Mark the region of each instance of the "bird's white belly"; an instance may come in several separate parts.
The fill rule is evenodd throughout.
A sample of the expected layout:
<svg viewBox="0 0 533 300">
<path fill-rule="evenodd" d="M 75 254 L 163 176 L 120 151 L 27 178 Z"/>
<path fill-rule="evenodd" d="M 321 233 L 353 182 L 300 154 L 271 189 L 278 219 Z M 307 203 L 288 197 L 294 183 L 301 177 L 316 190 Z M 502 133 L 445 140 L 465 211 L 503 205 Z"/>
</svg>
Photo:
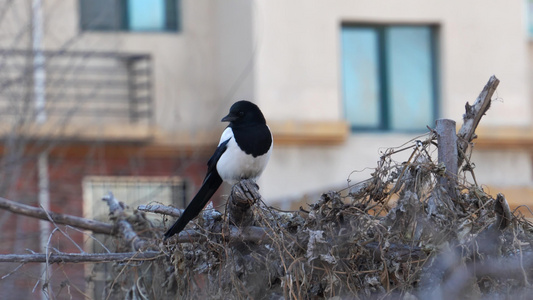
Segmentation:
<svg viewBox="0 0 533 300">
<path fill-rule="evenodd" d="M 216 166 L 218 172 L 222 179 L 230 184 L 234 184 L 242 179 L 255 179 L 260 176 L 265 168 L 270 156 L 271 151 L 269 151 L 263 155 L 254 157 L 243 152 L 235 142 L 234 138 L 231 138 L 227 145 L 227 149 L 220 158 Z"/>
</svg>

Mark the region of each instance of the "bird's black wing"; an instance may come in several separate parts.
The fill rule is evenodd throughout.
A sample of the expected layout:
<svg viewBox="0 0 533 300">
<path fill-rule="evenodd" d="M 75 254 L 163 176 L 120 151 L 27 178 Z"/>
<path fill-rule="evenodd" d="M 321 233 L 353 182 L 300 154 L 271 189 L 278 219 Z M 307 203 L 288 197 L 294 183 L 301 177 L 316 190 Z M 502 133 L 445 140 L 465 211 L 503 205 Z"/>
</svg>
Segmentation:
<svg viewBox="0 0 533 300">
<path fill-rule="evenodd" d="M 207 174 L 200 189 L 196 195 L 191 201 L 190 203 L 179 218 L 164 235 L 165 240 L 172 236 L 181 232 L 190 221 L 198 215 L 222 183 L 223 181 L 216 169 L 216 165 L 218 161 L 227 148 L 227 144 L 231 138 L 219 144 L 213 155 L 208 162 L 208 169 Z"/>
<path fill-rule="evenodd" d="M 228 142 L 230 141 L 232 137 L 231 137 L 220 143 L 214 153 L 208 161 L 207 165 L 208 167 L 206 178 L 205 177 L 204 182 L 206 181 L 211 173 L 216 172 L 217 174 L 216 167 L 217 163 L 224 152 L 226 151 Z"/>
</svg>

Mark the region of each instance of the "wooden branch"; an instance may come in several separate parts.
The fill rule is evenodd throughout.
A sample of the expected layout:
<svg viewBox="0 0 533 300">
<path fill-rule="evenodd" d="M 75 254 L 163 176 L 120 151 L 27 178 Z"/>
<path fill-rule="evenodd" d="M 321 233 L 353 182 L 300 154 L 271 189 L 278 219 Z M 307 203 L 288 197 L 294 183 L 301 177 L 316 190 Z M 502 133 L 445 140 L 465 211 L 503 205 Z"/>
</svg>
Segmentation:
<svg viewBox="0 0 533 300">
<path fill-rule="evenodd" d="M 438 119 L 436 122 L 436 127 L 438 147 L 438 159 L 439 163 L 443 163 L 446 168 L 446 172 L 451 176 L 456 177 L 458 169 L 457 162 L 457 136 L 455 132 L 456 128 L 456 122 L 452 120 L 448 119 Z"/>
<path fill-rule="evenodd" d="M 389 244 L 385 250 L 383 249 L 383 245 L 378 242 L 371 242 L 364 245 L 364 247 L 371 251 L 373 257 L 376 261 L 380 262 L 384 260 L 396 260 L 400 262 L 418 261 L 421 262 L 427 258 L 427 254 L 423 250 L 421 247 L 403 244 L 397 244 L 393 243 Z"/>
<path fill-rule="evenodd" d="M 494 208 L 496 216 L 496 224 L 498 224 L 499 228 L 499 230 L 503 230 L 508 227 L 511 223 L 513 218 L 513 215 L 511 211 L 508 203 L 504 195 L 498 192 Z"/>
<path fill-rule="evenodd" d="M 152 260 L 164 254 L 157 251 L 148 251 L 144 252 L 109 253 L 95 253 L 91 254 L 73 253 L 50 253 L 47 260 L 46 254 L 39 253 L 33 254 L 10 254 L 0 255 L 0 262 L 31 263 L 44 263 L 48 261 L 48 263 L 82 263 L 91 262 L 95 263 L 108 262 L 122 262 L 142 260 Z"/>
<path fill-rule="evenodd" d="M 139 237 L 132 227 L 130 223 L 126 219 L 126 215 L 124 211 L 124 205 L 115 198 L 113 194 L 110 191 L 107 195 L 102 198 L 103 201 L 107 202 L 110 210 L 110 215 L 112 219 L 114 219 L 120 235 L 124 238 L 127 243 L 129 243 L 133 250 L 137 251 L 145 248 L 150 244 L 144 239 Z"/>
<path fill-rule="evenodd" d="M 111 235 L 115 233 L 113 225 L 106 223 L 74 216 L 50 212 L 46 212 L 41 208 L 30 206 L 0 197 L 0 208 L 10 211 L 14 213 L 49 221 L 48 214 L 56 224 L 70 225 L 71 226 L 86 230 L 90 230 L 95 233 L 99 233 Z"/>
<path fill-rule="evenodd" d="M 175 217 L 180 217 L 184 210 L 182 209 L 178 209 L 173 207 L 162 205 L 139 205 L 137 208 L 139 211 L 155 213 L 172 216 Z"/>
<path fill-rule="evenodd" d="M 230 241 L 240 241 L 260 243 L 267 243 L 271 242 L 272 232 L 268 229 L 262 227 L 254 226 L 250 226 L 241 228 L 231 225 L 229 227 L 229 231 L 224 231 L 219 227 L 210 232 L 215 234 L 219 234 L 224 235 L 225 238 Z M 172 243 L 197 243 L 202 241 L 207 238 L 205 234 L 195 230 L 184 230 L 175 238 L 171 238 Z"/>
<path fill-rule="evenodd" d="M 172 243 L 195 243 L 203 241 L 207 238 L 205 231 L 212 234 L 219 234 L 229 241 L 241 241 L 259 243 L 267 243 L 271 242 L 272 231 L 266 228 L 256 226 L 252 226 L 254 219 L 253 211 L 249 208 L 262 198 L 258 191 L 259 187 L 253 180 L 245 179 L 235 184 L 232 188 L 227 207 L 229 226 L 223 226 L 217 217 L 219 215 L 210 213 L 204 216 L 204 219 L 210 220 L 216 222 L 209 222 L 204 232 L 195 230 L 185 230 L 173 239 L 171 238 Z M 159 212 L 167 210 L 159 206 L 155 209 Z"/>
<path fill-rule="evenodd" d="M 438 147 L 438 163 L 443 163 L 446 169 L 445 176 L 439 177 L 439 184 L 446 188 L 448 195 L 453 198 L 456 198 L 457 194 L 455 181 L 458 171 L 458 155 L 457 146 L 456 123 L 455 121 L 448 119 L 438 119 L 436 122 L 436 127 Z"/>
<path fill-rule="evenodd" d="M 487 112 L 490 107 L 492 97 L 500 81 L 493 75 L 489 80 L 476 100 L 474 104 L 471 107 L 467 101 L 465 108 L 466 112 L 463 116 L 463 124 L 458 133 L 458 153 L 460 154 L 458 158 L 458 168 L 462 165 L 464 158 L 460 153 L 466 153 L 469 144 L 475 137 L 475 131 L 483 115 Z"/>
<path fill-rule="evenodd" d="M 246 179 L 240 181 L 233 186 L 228 201 L 228 215 L 229 223 L 241 227 L 252 225 L 254 218 L 253 213 L 250 209 L 253 204 L 257 202 L 261 197 L 258 191 L 259 187 L 253 180 Z"/>
</svg>

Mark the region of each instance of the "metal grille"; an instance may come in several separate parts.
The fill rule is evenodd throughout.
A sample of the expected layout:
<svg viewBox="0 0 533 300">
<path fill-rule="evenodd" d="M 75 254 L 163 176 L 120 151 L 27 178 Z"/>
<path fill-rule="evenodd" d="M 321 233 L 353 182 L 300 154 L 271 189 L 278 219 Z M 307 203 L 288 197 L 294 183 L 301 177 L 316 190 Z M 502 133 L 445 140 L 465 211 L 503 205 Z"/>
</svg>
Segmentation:
<svg viewBox="0 0 533 300">
<path fill-rule="evenodd" d="M 34 88 L 34 75 L 39 68 L 45 74 L 43 94 L 45 103 L 43 108 L 48 119 L 106 122 L 111 123 L 129 123 L 150 122 L 152 117 L 151 76 L 151 59 L 149 55 L 137 55 L 108 52 L 87 52 L 43 51 L 38 53 L 24 50 L 0 50 L 0 116 L 10 116 L 18 119 L 25 118 L 33 119 L 41 112 L 36 108 L 35 101 L 38 90 Z M 41 61 L 34 58 L 37 56 L 45 58 Z"/>
<path fill-rule="evenodd" d="M 84 216 L 92 218 L 108 218 L 109 209 L 101 199 L 105 195 L 110 191 L 120 201 L 132 208 L 137 208 L 138 205 L 153 204 L 157 204 L 172 205 L 178 207 L 182 207 L 186 201 L 187 183 L 180 177 L 160 177 L 138 176 L 86 176 L 83 181 L 84 203 Z"/>
</svg>

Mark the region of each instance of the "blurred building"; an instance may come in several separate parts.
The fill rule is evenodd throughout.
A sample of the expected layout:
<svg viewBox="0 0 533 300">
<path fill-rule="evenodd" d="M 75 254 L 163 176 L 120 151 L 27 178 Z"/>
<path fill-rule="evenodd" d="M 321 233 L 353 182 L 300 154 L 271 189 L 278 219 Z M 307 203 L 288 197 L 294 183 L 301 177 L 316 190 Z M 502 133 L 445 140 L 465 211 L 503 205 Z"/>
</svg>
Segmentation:
<svg viewBox="0 0 533 300">
<path fill-rule="evenodd" d="M 0 171 L 2 196 L 33 205 L 49 198 L 49 208 L 55 211 L 90 217 L 106 216 L 108 210 L 100 199 L 107 190 L 113 190 L 118 198 L 132 206 L 154 202 L 183 206 L 201 183 L 208 160 L 225 125 L 220 121 L 234 101 L 246 98 L 260 105 L 274 133 L 275 149 L 268 167 L 260 180 L 261 192 L 267 201 L 288 209 L 291 201 L 332 189 L 337 189 L 367 178 L 384 148 L 399 146 L 421 134 L 439 118 L 451 118 L 460 124 L 466 101 L 473 102 L 492 73 L 502 80 L 491 109 L 482 120 L 474 156 L 477 181 L 487 186 L 491 194 L 504 191 L 512 203 L 528 203 L 533 195 L 532 153 L 531 60 L 533 53 L 527 23 L 529 1 L 381 1 L 340 0 L 328 1 L 230 0 L 226 1 L 190 0 L 72 0 L 62 1 L 0 1 L 0 124 L 3 152 Z M 2 253 L 17 253 L 28 247 L 38 252 L 37 221 L 4 213 L 0 221 L 6 229 Z M 73 246 L 63 242 L 61 251 L 76 251 Z M 81 233 L 72 233 L 76 241 L 82 241 Z"/>
</svg>

